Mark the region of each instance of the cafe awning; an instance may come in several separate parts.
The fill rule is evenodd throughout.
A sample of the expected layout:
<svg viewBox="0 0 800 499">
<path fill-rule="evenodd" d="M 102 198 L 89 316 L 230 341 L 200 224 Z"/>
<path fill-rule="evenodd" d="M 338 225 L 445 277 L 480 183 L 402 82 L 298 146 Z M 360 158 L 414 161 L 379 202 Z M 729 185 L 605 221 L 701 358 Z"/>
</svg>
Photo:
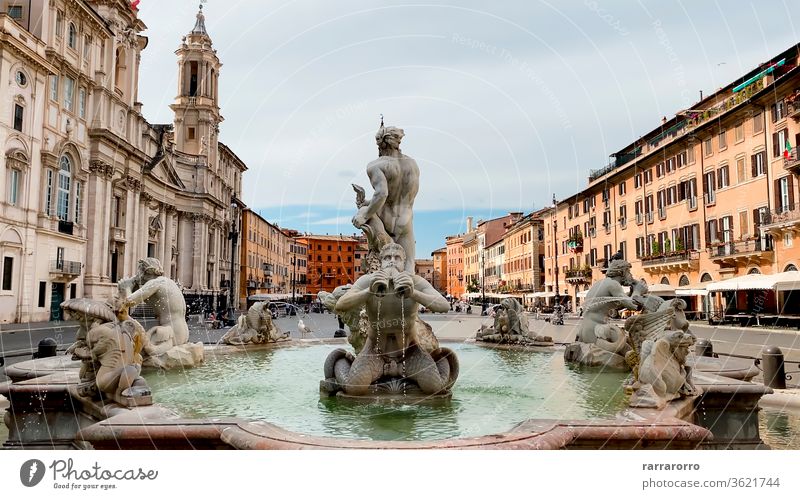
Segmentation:
<svg viewBox="0 0 800 499">
<path fill-rule="evenodd" d="M 796 271 L 791 271 L 774 274 L 750 274 L 732 278 L 717 282 L 708 283 L 707 289 L 709 292 L 730 291 L 764 290 L 785 291 L 800 290 L 800 272 Z"/>
<path fill-rule="evenodd" d="M 687 285 L 676 288 L 675 292 L 677 296 L 707 296 L 709 292 L 707 289 L 708 284 L 711 284 L 711 281 Z"/>
</svg>

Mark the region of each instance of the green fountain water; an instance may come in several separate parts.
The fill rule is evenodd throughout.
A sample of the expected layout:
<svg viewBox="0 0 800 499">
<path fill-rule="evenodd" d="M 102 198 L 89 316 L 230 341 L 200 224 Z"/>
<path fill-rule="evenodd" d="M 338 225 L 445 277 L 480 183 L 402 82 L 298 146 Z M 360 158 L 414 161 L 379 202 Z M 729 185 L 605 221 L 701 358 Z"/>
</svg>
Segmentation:
<svg viewBox="0 0 800 499">
<path fill-rule="evenodd" d="M 157 402 L 175 410 L 184 417 L 224 418 L 229 417 L 263 420 L 302 434 L 373 440 L 433 440 L 484 435 L 506 431 L 525 419 L 594 419 L 613 418 L 625 405 L 622 382 L 626 374 L 600 372 L 592 369 L 578 369 L 566 366 L 561 352 L 541 353 L 487 349 L 468 344 L 450 344 L 461 361 L 461 374 L 453 390 L 452 400 L 428 404 L 362 403 L 319 397 L 319 367 L 334 346 L 326 345 L 299 346 L 221 356 L 195 369 L 174 373 L 151 373 L 146 376 Z"/>
</svg>

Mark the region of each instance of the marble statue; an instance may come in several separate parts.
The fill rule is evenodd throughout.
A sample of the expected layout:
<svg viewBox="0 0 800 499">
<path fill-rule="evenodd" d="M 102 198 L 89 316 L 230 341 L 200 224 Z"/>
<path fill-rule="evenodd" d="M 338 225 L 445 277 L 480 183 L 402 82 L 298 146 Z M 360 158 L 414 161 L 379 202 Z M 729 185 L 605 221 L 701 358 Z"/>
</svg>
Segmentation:
<svg viewBox="0 0 800 499">
<path fill-rule="evenodd" d="M 275 342 L 289 338 L 289 333 L 281 333 L 273 322 L 268 300 L 254 303 L 249 309 L 247 313 L 240 316 L 236 324 L 221 338 L 221 342 L 232 345 L 257 344 L 263 344 Z"/>
<path fill-rule="evenodd" d="M 343 349 L 337 349 L 328 356 L 324 368 L 325 380 L 321 382 L 321 391 L 333 394 L 339 391 L 355 396 L 379 393 L 386 390 L 397 393 L 418 392 L 425 395 L 447 394 L 455 381 L 458 373 L 458 362 L 453 352 L 446 348 L 439 348 L 430 353 L 420 346 L 416 333 L 417 310 L 420 304 L 436 313 L 449 311 L 449 302 L 423 278 L 408 272 L 406 255 L 403 247 L 395 242 L 383 246 L 380 253 L 382 267 L 379 271 L 363 276 L 336 301 L 335 310 L 337 314 L 344 314 L 365 308 L 369 321 L 366 341 L 362 350 L 356 356 Z"/>
<path fill-rule="evenodd" d="M 338 314 L 349 330 L 347 340 L 354 349 L 356 354 L 360 353 L 366 341 L 369 323 L 369 319 L 365 307 L 363 307 Z M 419 346 L 429 353 L 439 348 L 439 343 L 430 326 L 417 316 L 415 323 L 415 333 Z M 343 285 L 334 289 L 332 294 L 321 290 L 318 294 L 319 299 L 328 310 L 336 314 L 336 303 L 345 293 L 351 289 L 352 285 Z"/>
<path fill-rule="evenodd" d="M 634 407 L 644 407 L 661 408 L 669 401 L 685 396 L 693 396 L 699 393 L 692 381 L 691 367 L 685 364 L 690 350 L 697 338 L 689 331 L 689 324 L 684 314 L 685 303 L 680 299 L 664 300 L 659 298 L 652 305 L 658 304 L 656 310 L 633 316 L 626 320 L 625 326 L 631 349 L 625 356 L 633 371 L 630 389 L 631 394 L 630 405 Z"/>
<path fill-rule="evenodd" d="M 353 185 L 358 195 L 357 200 L 358 210 L 352 221 L 355 227 L 363 230 L 368 240 L 370 257 L 374 258 L 385 244 L 394 242 L 403 247 L 406 256 L 405 271 L 414 274 L 415 250 L 415 241 L 413 227 L 413 203 L 419 189 L 419 169 L 415 160 L 401 153 L 399 146 L 404 134 L 402 129 L 390 126 L 384 128 L 383 121 L 376 135 L 376 141 L 379 151 L 379 158 L 367 164 L 367 173 L 374 191 L 372 198 L 366 200 L 363 188 Z"/>
<path fill-rule="evenodd" d="M 73 358 L 82 361 L 78 393 L 83 396 L 103 399 L 129 407 L 148 405 L 152 404 L 151 392 L 146 382 L 140 375 L 142 359 L 141 352 L 145 344 L 144 329 L 139 323 L 128 316 L 128 310 L 124 303 L 118 301 L 115 305 L 113 320 L 104 321 L 109 318 L 102 310 L 103 302 L 95 302 L 93 310 L 87 306 L 80 309 L 78 303 L 68 301 L 62 304 L 62 308 L 73 318 L 78 318 L 82 323 L 78 333 L 78 339 L 71 351 Z"/>
<path fill-rule="evenodd" d="M 610 312 L 625 308 L 636 311 L 642 308 L 647 287 L 633 286 L 641 282 L 633 279 L 630 270 L 631 266 L 627 261 L 620 259 L 612 259 L 606 272 L 606 277 L 593 285 L 586 296 L 583 315 L 578 330 L 576 341 L 565 349 L 565 360 L 593 366 L 602 366 L 626 371 L 629 367 L 625 360 L 625 354 L 629 348 L 624 329 L 608 321 Z M 623 286 L 631 286 L 634 294 L 630 296 L 624 291 Z"/>
<path fill-rule="evenodd" d="M 185 319 L 186 307 L 184 296 L 175 282 L 163 275 L 163 269 L 160 261 L 154 258 L 146 258 L 139 261 L 136 276 L 121 280 L 118 285 L 121 300 L 124 308 L 130 308 L 141 303 L 145 303 L 153 308 L 158 324 L 147 331 L 145 336 L 144 365 L 168 369 L 179 367 L 192 367 L 203 361 L 203 343 L 188 343 L 189 329 Z"/>
<path fill-rule="evenodd" d="M 96 300 L 80 298 L 63 301 L 60 305 L 65 314 L 66 320 L 76 320 L 79 324 L 75 342 L 67 349 L 66 354 L 71 356 L 72 360 L 82 360 L 91 359 L 91 349 L 87 342 L 88 331 L 102 324 L 116 321 L 116 314 L 107 303 Z M 96 377 L 96 370 L 93 362 L 82 362 L 79 372 L 80 383 L 79 388 L 81 395 L 90 397 L 96 394 L 96 385 L 94 381 Z"/>
<path fill-rule="evenodd" d="M 508 297 L 503 299 L 497 312 L 492 326 L 488 327 L 483 326 L 476 336 L 477 341 L 497 343 L 504 343 L 527 344 L 535 346 L 553 346 L 553 341 L 551 337 L 537 336 L 531 333 L 527 317 L 524 313 L 522 306 L 516 299 Z"/>
</svg>

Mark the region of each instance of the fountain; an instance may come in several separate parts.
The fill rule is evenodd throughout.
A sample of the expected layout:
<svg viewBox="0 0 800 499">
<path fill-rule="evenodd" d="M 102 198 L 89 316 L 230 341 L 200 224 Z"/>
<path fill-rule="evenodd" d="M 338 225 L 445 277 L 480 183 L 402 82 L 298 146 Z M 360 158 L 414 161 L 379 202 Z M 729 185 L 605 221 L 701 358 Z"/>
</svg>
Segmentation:
<svg viewBox="0 0 800 499">
<path fill-rule="evenodd" d="M 413 159 L 401 153 L 399 146 L 404 134 L 402 129 L 382 124 L 376 135 L 380 156 L 366 167 L 374 192 L 367 202 L 363 188 L 356 186 L 358 211 L 353 219 L 354 226 L 363 230 L 368 241 L 367 274 L 359 278 L 350 289 L 340 291 L 339 296 L 320 295 L 321 299 L 337 313 L 349 318 L 348 322 L 352 324 L 356 315 L 365 310 L 367 318 L 359 335 L 364 338 L 363 348 L 354 355 L 343 349 L 334 350 L 326 360 L 320 390 L 323 396 L 369 397 L 387 399 L 400 396 L 448 398 L 458 375 L 458 361 L 451 349 L 441 347 L 427 333 L 430 328 L 417 317 L 419 304 L 435 312 L 448 312 L 450 303 L 427 282 L 414 273 L 413 203 L 419 187 L 419 168 Z"/>
<path fill-rule="evenodd" d="M 160 261 L 141 259 L 136 276 L 119 283 L 120 297 L 110 305 L 86 300 L 67 300 L 63 308 L 82 323 L 75 343 L 66 356 L 22 362 L 5 368 L 11 382 L 0 385 L 0 393 L 10 400 L 4 419 L 9 431 L 5 448 L 179 449 L 320 449 L 324 448 L 485 449 L 631 449 L 760 448 L 757 409 L 759 400 L 770 388 L 721 376 L 723 366 L 687 355 L 694 340 L 680 302 L 649 296 L 645 282 L 634 280 L 624 259 L 612 259 L 606 277 L 591 288 L 576 340 L 561 354 L 549 338 L 534 333 L 517 301 L 505 300 L 491 327 L 482 328 L 475 340 L 444 345 L 417 313 L 420 305 L 437 313 L 450 310 L 446 300 L 414 272 L 413 202 L 418 190 L 419 169 L 413 160 L 399 151 L 402 129 L 381 126 L 376 136 L 380 157 L 366 167 L 375 194 L 368 200 L 364 189 L 354 185 L 358 210 L 352 221 L 368 237 L 367 273 L 351 285 L 318 295 L 322 302 L 348 324 L 350 350 L 343 339 L 283 339 L 264 304 L 255 304 L 218 345 L 189 344 L 183 297 L 175 284 L 162 275 Z M 127 316 L 128 307 L 147 302 L 155 310 L 158 324 L 146 331 Z M 621 325 L 610 322 L 607 313 L 620 307 L 641 311 Z"/>
</svg>

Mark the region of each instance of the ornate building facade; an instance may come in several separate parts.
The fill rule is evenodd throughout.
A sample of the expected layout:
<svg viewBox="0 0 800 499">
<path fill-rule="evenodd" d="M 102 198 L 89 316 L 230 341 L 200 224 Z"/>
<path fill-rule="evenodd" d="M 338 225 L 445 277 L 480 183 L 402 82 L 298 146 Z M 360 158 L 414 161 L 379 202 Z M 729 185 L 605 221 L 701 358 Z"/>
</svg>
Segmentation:
<svg viewBox="0 0 800 499">
<path fill-rule="evenodd" d="M 161 259 L 166 274 L 179 282 L 189 302 L 205 308 L 226 308 L 232 288 L 231 269 L 239 265 L 232 238 L 238 235 L 242 173 L 247 169 L 243 161 L 219 140 L 218 78 L 221 65 L 206 30 L 202 11 L 198 13 L 194 27 L 178 47 L 179 89 L 172 107 L 175 114 L 172 125 L 151 125 L 144 119 L 138 96 L 139 63 L 148 38 L 138 34 L 146 28 L 129 2 L 121 0 L 44 0 L 27 2 L 0 0 L 0 97 L 0 143 L 5 148 L 0 161 L 0 257 L 3 263 L 0 276 L 0 322 L 36 321 L 60 318 L 59 302 L 71 297 L 110 298 L 120 278 L 134 273 L 138 260 L 149 255 Z"/>
</svg>

